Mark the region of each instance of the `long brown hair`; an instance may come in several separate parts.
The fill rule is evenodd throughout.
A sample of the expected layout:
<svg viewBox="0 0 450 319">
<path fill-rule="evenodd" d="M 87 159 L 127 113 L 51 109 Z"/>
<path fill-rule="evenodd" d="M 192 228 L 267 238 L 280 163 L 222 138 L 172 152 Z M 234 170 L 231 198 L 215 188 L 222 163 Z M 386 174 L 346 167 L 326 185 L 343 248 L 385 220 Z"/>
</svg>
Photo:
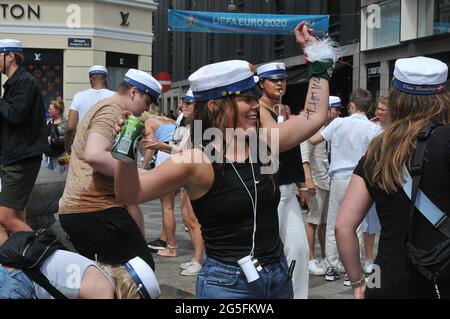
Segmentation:
<svg viewBox="0 0 450 319">
<path fill-rule="evenodd" d="M 449 110 L 450 100 L 450 95 L 447 93 L 432 95 L 418 95 L 403 93 L 394 88 L 389 95 L 389 110 L 393 123 L 384 133 L 374 139 L 369 145 L 366 157 L 364 168 L 366 176 L 372 185 L 381 189 L 388 193 L 395 193 L 404 181 L 403 167 L 409 164 L 409 157 L 415 148 L 415 141 L 418 134 L 423 127 L 433 122 L 442 124 L 446 123 Z"/>
<path fill-rule="evenodd" d="M 203 139 L 205 131 L 209 128 L 217 128 L 222 132 L 222 136 L 224 137 L 222 146 L 224 151 L 226 148 L 226 144 L 225 133 L 227 128 L 237 128 L 238 118 L 238 107 L 236 97 L 237 96 L 233 95 L 231 96 L 227 96 L 221 99 L 214 100 L 216 105 L 212 110 L 208 109 L 208 101 L 200 102 L 195 102 L 194 109 L 193 121 L 198 120 L 202 120 L 201 144 L 197 144 L 200 142 L 195 140 L 194 128 L 195 128 L 194 122 L 192 123 L 190 131 L 190 136 L 193 147 L 196 148 L 203 149 L 212 141 Z M 275 175 L 270 176 L 273 188 L 273 194 L 276 190 Z M 218 170 L 223 172 L 223 165 L 214 163 L 213 166 L 217 166 Z M 225 152 L 222 152 L 222 163 L 226 163 Z M 257 130 L 262 126 L 258 115 Z M 268 156 L 271 153 L 270 148 L 268 148 Z M 266 166 L 269 164 L 262 164 L 262 166 Z"/>
<path fill-rule="evenodd" d="M 205 146 L 212 141 L 207 140 L 203 140 L 203 135 L 206 130 L 210 128 L 218 128 L 222 133 L 224 138 L 225 136 L 226 128 L 236 128 L 238 120 L 238 108 L 236 98 L 235 96 L 227 96 L 223 98 L 214 100 L 216 105 L 211 111 L 208 107 L 208 101 L 195 102 L 193 120 L 202 120 L 202 136 L 201 145 L 194 145 L 194 147 Z M 194 138 L 194 125 L 191 125 L 191 134 L 192 142 L 195 143 Z"/>
</svg>

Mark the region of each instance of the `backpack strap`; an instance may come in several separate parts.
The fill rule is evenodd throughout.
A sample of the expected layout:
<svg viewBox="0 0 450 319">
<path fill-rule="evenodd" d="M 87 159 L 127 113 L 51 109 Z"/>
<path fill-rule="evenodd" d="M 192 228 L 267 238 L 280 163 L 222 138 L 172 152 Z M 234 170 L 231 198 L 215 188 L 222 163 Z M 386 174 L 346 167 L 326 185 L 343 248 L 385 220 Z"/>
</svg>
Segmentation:
<svg viewBox="0 0 450 319">
<path fill-rule="evenodd" d="M 69 299 L 63 294 L 49 282 L 48 278 L 45 276 L 38 270 L 22 269 L 22 270 L 30 279 L 43 288 L 52 296 L 56 299 Z"/>
<path fill-rule="evenodd" d="M 422 208 L 418 211 L 423 214 L 426 219 L 430 221 L 431 224 L 445 235 L 450 238 L 450 223 L 446 214 L 445 214 L 429 200 L 423 192 L 419 192 L 419 188 L 422 175 L 424 155 L 425 157 L 426 143 L 428 138 L 439 125 L 437 124 L 430 124 L 422 128 L 417 137 L 416 144 L 416 149 L 413 154 L 411 168 L 411 177 L 406 169 L 405 177 L 407 181 L 403 186 L 405 192 L 411 200 L 410 202 L 409 219 L 409 227 L 408 236 L 412 235 L 411 225 L 417 203 Z M 420 202 L 416 203 L 416 200 L 419 193 Z M 409 185 L 411 188 L 411 194 L 409 191 Z M 425 206 L 428 209 L 423 209 Z"/>
</svg>

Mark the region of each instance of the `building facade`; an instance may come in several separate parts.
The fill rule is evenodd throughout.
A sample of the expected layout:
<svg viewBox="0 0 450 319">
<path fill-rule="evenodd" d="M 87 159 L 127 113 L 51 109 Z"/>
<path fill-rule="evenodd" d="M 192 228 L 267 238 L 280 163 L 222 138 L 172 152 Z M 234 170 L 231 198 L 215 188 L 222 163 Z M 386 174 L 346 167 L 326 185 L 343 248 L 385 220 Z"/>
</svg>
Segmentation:
<svg viewBox="0 0 450 319">
<path fill-rule="evenodd" d="M 273 36 L 169 32 L 167 26 L 167 9 L 173 9 L 201 11 L 227 12 L 231 1 L 236 7 L 236 12 L 263 14 L 326 14 L 330 15 L 330 26 L 329 33 L 332 38 L 343 46 L 344 56 L 336 68 L 331 89 L 332 94 L 339 95 L 345 101 L 353 88 L 359 86 L 359 61 L 360 1 L 354 0 L 312 0 L 302 1 L 268 0 L 236 0 L 232 1 L 192 0 L 159 0 L 159 6 L 154 22 L 155 37 L 153 49 L 153 69 L 155 74 L 162 72 L 168 72 L 172 74 L 172 86 L 170 91 L 164 94 L 162 99 L 163 111 L 175 110 L 179 98 L 183 96 L 188 86 L 187 78 L 200 67 L 206 64 L 232 59 L 243 59 L 257 65 L 274 61 L 284 62 L 287 66 L 288 76 L 288 88 L 283 102 L 289 105 L 296 111 L 303 107 L 306 91 L 306 68 L 301 50 L 295 42 L 294 36 Z"/>
<path fill-rule="evenodd" d="M 450 0 L 399 0 L 377 1 L 362 0 L 361 5 L 361 65 L 360 80 L 361 86 L 371 91 L 377 98 L 383 95 L 387 95 L 390 88 L 396 59 L 415 56 L 425 56 L 439 59 L 450 66 Z"/>
<path fill-rule="evenodd" d="M 109 71 L 108 88 L 115 90 L 117 85 L 123 78 L 124 73 L 130 68 L 137 68 L 150 72 L 152 68 L 152 44 L 153 40 L 152 19 L 158 5 L 152 0 L 108 0 L 76 1 L 30 0 L 26 1 L 0 0 L 0 17 L 1 21 L 0 38 L 14 38 L 22 41 L 24 48 L 25 66 L 41 83 L 46 106 L 56 97 L 62 97 L 68 106 L 76 92 L 89 88 L 88 69 L 94 64 L 105 65 Z"/>
</svg>

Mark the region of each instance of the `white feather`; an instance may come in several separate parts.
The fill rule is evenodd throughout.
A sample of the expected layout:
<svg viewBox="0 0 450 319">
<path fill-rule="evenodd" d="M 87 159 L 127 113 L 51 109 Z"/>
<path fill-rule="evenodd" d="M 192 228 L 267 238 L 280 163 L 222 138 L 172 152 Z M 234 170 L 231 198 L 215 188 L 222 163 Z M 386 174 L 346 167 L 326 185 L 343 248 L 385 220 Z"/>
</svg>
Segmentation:
<svg viewBox="0 0 450 319">
<path fill-rule="evenodd" d="M 333 41 L 329 38 L 316 42 L 312 43 L 308 43 L 304 48 L 304 52 L 307 56 L 307 60 L 310 62 L 324 62 L 331 59 L 334 62 L 336 62 L 342 54 L 342 50 L 341 49 L 336 42 Z"/>
</svg>

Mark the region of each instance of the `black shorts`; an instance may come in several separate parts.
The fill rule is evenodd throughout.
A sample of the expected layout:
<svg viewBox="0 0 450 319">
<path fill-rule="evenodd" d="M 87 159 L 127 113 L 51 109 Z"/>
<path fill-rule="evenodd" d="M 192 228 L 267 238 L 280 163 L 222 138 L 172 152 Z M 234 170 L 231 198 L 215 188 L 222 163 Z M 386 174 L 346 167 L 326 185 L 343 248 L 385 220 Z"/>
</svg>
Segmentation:
<svg viewBox="0 0 450 319">
<path fill-rule="evenodd" d="M 65 214 L 59 215 L 61 226 L 65 230 L 74 246 L 80 254 L 92 260 L 96 260 L 111 265 L 122 265 L 133 258 L 139 256 L 153 269 L 155 268 L 154 262 L 149 248 L 136 223 L 126 209 L 122 207 L 116 207 L 97 212 Z"/>
<path fill-rule="evenodd" d="M 0 180 L 1 184 L 0 197 L 0 206 L 12 208 L 20 211 L 25 209 L 27 203 L 37 178 L 40 168 L 42 157 L 40 156 L 30 157 L 7 165 L 0 165 Z"/>
</svg>

